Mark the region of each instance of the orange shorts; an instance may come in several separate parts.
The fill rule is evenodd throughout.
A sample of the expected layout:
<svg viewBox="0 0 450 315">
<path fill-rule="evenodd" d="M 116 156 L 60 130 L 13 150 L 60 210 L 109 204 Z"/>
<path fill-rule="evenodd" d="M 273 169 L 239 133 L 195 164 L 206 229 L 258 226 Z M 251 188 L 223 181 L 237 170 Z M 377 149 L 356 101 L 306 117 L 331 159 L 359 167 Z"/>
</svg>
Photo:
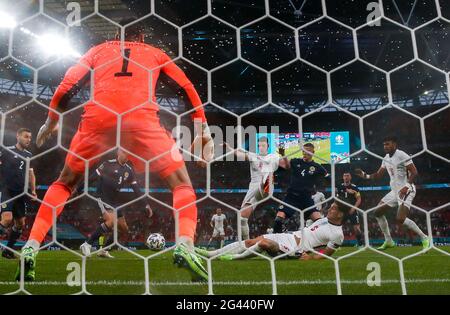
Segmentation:
<svg viewBox="0 0 450 315">
<path fill-rule="evenodd" d="M 145 129 L 131 130 L 125 130 L 121 132 L 121 138 L 120 147 L 131 153 L 127 156 L 133 165 L 137 173 L 141 173 L 145 172 L 146 165 L 145 161 L 149 161 L 149 171 L 158 173 L 161 178 L 165 178 L 180 168 L 184 166 L 184 162 L 179 150 L 174 140 L 170 135 L 159 123 L 153 120 L 146 125 Z M 86 165 L 90 168 L 98 163 L 104 153 L 116 147 L 116 131 L 114 127 L 108 130 L 97 130 L 94 128 L 83 128 L 83 122 L 82 122 L 70 145 L 70 151 L 67 155 L 66 160 L 66 164 L 74 173 L 84 173 Z"/>
</svg>

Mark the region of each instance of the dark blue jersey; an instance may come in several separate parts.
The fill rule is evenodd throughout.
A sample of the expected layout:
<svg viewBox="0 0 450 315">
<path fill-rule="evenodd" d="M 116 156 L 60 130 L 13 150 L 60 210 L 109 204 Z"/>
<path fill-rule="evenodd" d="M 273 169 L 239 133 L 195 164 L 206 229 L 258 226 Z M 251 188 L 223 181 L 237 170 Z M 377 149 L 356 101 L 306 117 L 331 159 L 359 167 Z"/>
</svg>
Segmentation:
<svg viewBox="0 0 450 315">
<path fill-rule="evenodd" d="M 328 173 L 324 167 L 317 163 L 313 161 L 307 162 L 302 159 L 296 158 L 290 160 L 290 168 L 291 172 L 290 179 L 290 183 L 288 189 L 288 194 L 294 194 L 301 195 L 312 194 L 315 190 L 315 188 L 321 186 L 322 183 L 325 177 L 328 177 Z"/>
<path fill-rule="evenodd" d="M 337 197 L 343 201 L 353 205 L 356 203 L 357 197 L 357 196 L 360 192 L 359 188 L 355 185 L 351 183 L 349 185 L 345 185 L 345 183 L 341 183 L 336 189 Z M 357 193 L 353 194 L 349 192 L 348 192 L 349 189 L 353 190 Z"/>
<path fill-rule="evenodd" d="M 121 165 L 115 158 L 104 162 L 95 170 L 98 177 L 97 192 L 102 201 L 113 206 L 118 206 L 120 202 L 119 203 L 120 190 L 123 188 L 132 188 L 135 194 L 140 194 L 134 170 L 128 163 Z"/>
<path fill-rule="evenodd" d="M 32 158 L 32 153 L 26 150 L 21 151 L 15 146 L 11 146 L 6 148 L 9 150 L 0 149 L 0 176 L 1 187 L 9 189 L 11 191 L 22 192 L 24 189 L 25 179 L 27 175 L 26 162 L 26 158 Z"/>
</svg>

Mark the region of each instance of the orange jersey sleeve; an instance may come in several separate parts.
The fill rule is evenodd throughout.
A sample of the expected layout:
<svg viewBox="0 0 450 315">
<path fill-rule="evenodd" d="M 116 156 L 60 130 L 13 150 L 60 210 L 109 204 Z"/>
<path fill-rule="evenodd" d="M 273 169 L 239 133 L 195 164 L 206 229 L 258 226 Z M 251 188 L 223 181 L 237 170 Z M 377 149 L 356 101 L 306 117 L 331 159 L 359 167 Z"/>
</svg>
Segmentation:
<svg viewBox="0 0 450 315">
<path fill-rule="evenodd" d="M 192 119 L 199 119 L 203 122 L 206 122 L 206 117 L 202 106 L 202 102 L 193 84 L 187 77 L 183 71 L 174 63 L 168 55 L 161 51 L 161 65 L 163 65 L 161 70 L 183 88 L 187 95 L 190 101 L 192 106 L 196 111 L 191 115 Z"/>
<path fill-rule="evenodd" d="M 97 46 L 87 52 L 84 56 L 82 56 L 78 63 L 68 69 L 63 80 L 58 87 L 55 92 L 50 103 L 50 108 L 53 110 L 49 110 L 48 117 L 52 120 L 59 120 L 59 115 L 53 111 L 62 112 L 66 110 L 69 102 L 90 80 L 91 69 L 93 69 L 94 60 Z"/>
</svg>

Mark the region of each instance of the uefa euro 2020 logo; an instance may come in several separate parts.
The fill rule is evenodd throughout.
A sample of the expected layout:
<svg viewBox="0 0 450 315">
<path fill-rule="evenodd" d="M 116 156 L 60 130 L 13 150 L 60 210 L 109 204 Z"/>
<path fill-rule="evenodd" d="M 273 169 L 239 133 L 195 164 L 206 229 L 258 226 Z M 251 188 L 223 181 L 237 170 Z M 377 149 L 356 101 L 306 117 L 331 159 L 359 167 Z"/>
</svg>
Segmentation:
<svg viewBox="0 0 450 315">
<path fill-rule="evenodd" d="M 341 135 L 337 135 L 335 138 L 335 140 L 337 145 L 342 145 L 344 142 L 344 137 Z"/>
</svg>

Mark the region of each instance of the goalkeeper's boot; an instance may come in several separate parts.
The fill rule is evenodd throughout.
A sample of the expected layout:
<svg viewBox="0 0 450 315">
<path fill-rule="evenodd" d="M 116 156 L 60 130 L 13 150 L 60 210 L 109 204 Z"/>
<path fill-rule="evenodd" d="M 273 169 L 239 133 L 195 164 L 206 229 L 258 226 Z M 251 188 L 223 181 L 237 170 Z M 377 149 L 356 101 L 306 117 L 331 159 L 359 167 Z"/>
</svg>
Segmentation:
<svg viewBox="0 0 450 315">
<path fill-rule="evenodd" d="M 385 241 L 381 246 L 376 249 L 379 250 L 385 250 L 389 248 L 392 248 L 396 246 L 396 243 L 393 241 Z"/>
<path fill-rule="evenodd" d="M 427 238 L 423 238 L 421 242 L 424 250 L 428 249 L 430 246 L 430 241 L 429 237 L 425 237 Z"/>
<path fill-rule="evenodd" d="M 34 281 L 35 279 L 35 272 L 36 260 L 37 252 L 31 247 L 27 247 L 22 250 L 22 252 L 24 263 L 24 281 Z M 19 259 L 19 263 L 16 272 L 15 279 L 16 281 L 20 281 L 21 273 L 21 262 Z"/>
<path fill-rule="evenodd" d="M 218 257 L 220 259 L 218 260 L 225 261 L 230 261 L 234 259 L 234 256 L 231 254 L 226 254 L 222 255 Z"/>
<path fill-rule="evenodd" d="M 177 266 L 187 268 L 191 272 L 193 281 L 208 281 L 208 274 L 205 268 L 203 267 L 201 258 L 197 256 L 194 252 L 189 251 L 185 244 L 181 242 L 175 249 L 173 254 L 174 262 Z"/>
</svg>

